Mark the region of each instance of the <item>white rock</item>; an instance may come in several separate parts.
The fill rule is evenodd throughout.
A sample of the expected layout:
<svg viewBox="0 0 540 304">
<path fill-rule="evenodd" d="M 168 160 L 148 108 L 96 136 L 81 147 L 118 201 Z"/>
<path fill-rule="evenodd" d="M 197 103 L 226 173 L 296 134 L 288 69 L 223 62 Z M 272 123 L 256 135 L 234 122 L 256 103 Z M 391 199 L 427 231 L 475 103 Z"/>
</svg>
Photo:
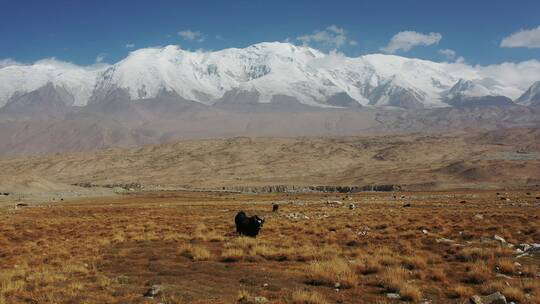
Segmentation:
<svg viewBox="0 0 540 304">
<path fill-rule="evenodd" d="M 493 239 L 501 242 L 502 243 L 507 243 L 505 239 L 500 236 L 496 235 L 494 235 Z"/>
<path fill-rule="evenodd" d="M 456 241 L 446 238 L 440 238 L 435 240 L 437 241 L 435 242 L 440 243 L 452 243 Z"/>
<path fill-rule="evenodd" d="M 398 293 L 386 293 L 386 297 L 392 299 L 398 299 L 400 298 L 400 294 Z"/>
</svg>

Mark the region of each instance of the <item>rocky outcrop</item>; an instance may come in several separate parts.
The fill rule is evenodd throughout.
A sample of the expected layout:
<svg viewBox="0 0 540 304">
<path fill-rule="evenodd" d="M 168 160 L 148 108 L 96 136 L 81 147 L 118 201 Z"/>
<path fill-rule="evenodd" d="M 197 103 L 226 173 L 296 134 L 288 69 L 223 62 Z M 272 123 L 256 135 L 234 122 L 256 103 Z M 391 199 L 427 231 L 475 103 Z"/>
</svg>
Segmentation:
<svg viewBox="0 0 540 304">
<path fill-rule="evenodd" d="M 222 190 L 229 190 L 241 192 L 256 193 L 291 193 L 314 192 L 351 193 L 370 191 L 377 191 L 381 192 L 398 191 L 402 189 L 402 185 L 387 184 L 389 185 L 377 185 L 355 186 L 351 186 L 329 185 L 325 186 L 321 185 L 317 186 L 307 186 L 285 185 L 274 185 L 254 187 L 223 187 Z"/>
<path fill-rule="evenodd" d="M 499 292 L 497 292 L 483 297 L 476 295 L 475 295 L 470 298 L 470 303 L 473 304 L 507 304 L 507 301 L 504 295 Z"/>
</svg>

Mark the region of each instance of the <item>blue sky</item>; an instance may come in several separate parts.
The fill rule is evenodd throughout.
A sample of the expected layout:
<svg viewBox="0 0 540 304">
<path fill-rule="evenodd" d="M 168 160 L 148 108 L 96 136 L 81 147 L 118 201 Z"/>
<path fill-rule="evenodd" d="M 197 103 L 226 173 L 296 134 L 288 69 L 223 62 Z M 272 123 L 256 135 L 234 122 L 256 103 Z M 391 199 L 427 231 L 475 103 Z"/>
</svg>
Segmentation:
<svg viewBox="0 0 540 304">
<path fill-rule="evenodd" d="M 83 65 L 93 64 L 98 59 L 111 64 L 123 58 L 133 49 L 157 45 L 178 44 L 187 49 L 215 50 L 230 47 L 242 47 L 262 41 L 289 41 L 300 44 L 302 40 L 310 45 L 328 50 L 335 48 L 349 56 L 386 51 L 405 56 L 423 58 L 438 61 L 464 59 L 467 63 L 484 65 L 511 61 L 516 62 L 532 59 L 540 59 L 540 48 L 537 44 L 540 32 L 540 0 L 508 1 L 499 0 L 483 1 L 427 1 L 422 0 L 378 1 L 263 1 L 259 0 L 239 1 L 146 1 L 139 0 L 91 1 L 74 0 L 68 1 L 21 1 L 0 0 L 0 59 L 9 58 L 23 63 L 50 57 Z M 521 30 L 535 30 L 514 36 L 506 45 L 512 47 L 500 47 L 503 39 Z M 397 36 L 396 42 L 392 47 L 388 44 L 397 33 L 411 31 Z"/>
</svg>

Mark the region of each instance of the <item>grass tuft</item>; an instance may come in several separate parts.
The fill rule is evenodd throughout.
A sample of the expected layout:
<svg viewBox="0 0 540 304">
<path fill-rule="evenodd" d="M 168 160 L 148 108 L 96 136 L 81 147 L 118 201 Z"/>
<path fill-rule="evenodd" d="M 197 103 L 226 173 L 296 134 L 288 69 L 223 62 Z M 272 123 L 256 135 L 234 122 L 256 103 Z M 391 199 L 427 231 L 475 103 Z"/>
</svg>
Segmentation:
<svg viewBox="0 0 540 304">
<path fill-rule="evenodd" d="M 321 294 L 315 291 L 301 290 L 295 290 L 292 294 L 291 304 L 327 304 L 329 303 L 325 297 Z"/>
<path fill-rule="evenodd" d="M 305 269 L 308 277 L 307 281 L 311 284 L 316 285 L 324 285 L 333 286 L 338 282 L 342 288 L 350 288 L 357 285 L 358 281 L 357 275 L 351 268 L 348 262 L 342 258 L 336 257 L 332 259 L 324 261 L 315 261 L 309 264 Z"/>
</svg>

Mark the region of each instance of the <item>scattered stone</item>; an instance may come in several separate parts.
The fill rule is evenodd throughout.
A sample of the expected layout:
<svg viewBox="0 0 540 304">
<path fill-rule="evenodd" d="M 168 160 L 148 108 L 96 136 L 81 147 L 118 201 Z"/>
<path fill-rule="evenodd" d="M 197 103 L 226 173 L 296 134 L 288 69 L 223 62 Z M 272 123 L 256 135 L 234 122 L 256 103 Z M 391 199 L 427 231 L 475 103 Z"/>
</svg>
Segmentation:
<svg viewBox="0 0 540 304">
<path fill-rule="evenodd" d="M 428 230 L 424 229 L 421 231 L 425 234 L 428 234 Z"/>
<path fill-rule="evenodd" d="M 356 209 L 356 205 L 354 203 L 350 203 L 349 205 L 349 209 L 352 210 Z"/>
<path fill-rule="evenodd" d="M 260 297 L 255 297 L 243 298 L 238 301 L 239 303 L 246 304 L 263 304 L 270 303 L 267 298 L 259 296 Z"/>
<path fill-rule="evenodd" d="M 435 240 L 437 241 L 435 242 L 440 243 L 453 243 L 456 241 L 446 238 L 440 238 Z"/>
<path fill-rule="evenodd" d="M 499 273 L 497 273 L 496 276 L 498 278 L 511 279 L 509 280 L 513 279 L 513 278 L 507 275 Z"/>
<path fill-rule="evenodd" d="M 516 250 L 516 253 L 520 255 L 517 256 L 517 258 L 539 254 L 540 254 L 540 244 L 533 243 L 535 244 L 521 244 L 517 246 L 521 248 L 521 252 L 520 252 Z"/>
<path fill-rule="evenodd" d="M 390 299 L 398 299 L 400 298 L 400 294 L 398 293 L 386 293 L 386 297 Z"/>
<path fill-rule="evenodd" d="M 264 283 L 263 286 L 263 287 L 267 287 L 270 285 L 268 283 Z"/>
<path fill-rule="evenodd" d="M 485 219 L 483 218 L 485 217 L 481 214 L 476 214 L 474 217 L 474 219 L 481 220 Z"/>
<path fill-rule="evenodd" d="M 368 235 L 368 231 L 367 230 L 364 230 L 357 232 L 357 235 L 362 236 L 366 236 Z"/>
<path fill-rule="evenodd" d="M 150 289 L 149 289 L 144 293 L 144 297 L 150 298 L 154 298 L 155 297 L 161 293 L 162 287 L 159 285 L 152 285 Z"/>
<path fill-rule="evenodd" d="M 303 219 L 307 220 L 310 218 L 304 214 L 295 212 L 294 213 L 290 213 L 286 215 L 286 217 L 292 220 L 298 220 Z"/>
<path fill-rule="evenodd" d="M 269 303 L 269 301 L 266 297 L 260 296 L 253 297 L 249 296 L 250 297 L 243 297 L 237 301 L 239 302 L 237 303 L 244 304 L 264 304 Z"/>
<path fill-rule="evenodd" d="M 253 303 L 256 304 L 262 304 L 269 303 L 269 300 L 265 297 L 262 296 L 258 296 L 253 298 Z"/>
<path fill-rule="evenodd" d="M 339 201 L 335 200 L 337 201 L 327 201 L 327 203 L 326 204 L 331 207 L 338 207 L 343 205 L 343 202 Z"/>
<path fill-rule="evenodd" d="M 338 282 L 337 281 L 334 285 L 335 288 L 339 289 L 341 286 L 342 285 Z"/>
<path fill-rule="evenodd" d="M 482 242 L 493 242 L 494 240 L 494 239 L 487 237 L 481 237 L 480 240 Z"/>
<path fill-rule="evenodd" d="M 501 243 L 505 244 L 507 243 L 505 239 L 500 236 L 496 235 L 494 235 L 493 239 L 501 242 Z"/>
<path fill-rule="evenodd" d="M 470 303 L 473 304 L 507 304 L 507 301 L 504 295 L 503 295 L 499 292 L 498 292 L 482 297 L 477 295 L 473 295 L 470 299 Z"/>
</svg>

